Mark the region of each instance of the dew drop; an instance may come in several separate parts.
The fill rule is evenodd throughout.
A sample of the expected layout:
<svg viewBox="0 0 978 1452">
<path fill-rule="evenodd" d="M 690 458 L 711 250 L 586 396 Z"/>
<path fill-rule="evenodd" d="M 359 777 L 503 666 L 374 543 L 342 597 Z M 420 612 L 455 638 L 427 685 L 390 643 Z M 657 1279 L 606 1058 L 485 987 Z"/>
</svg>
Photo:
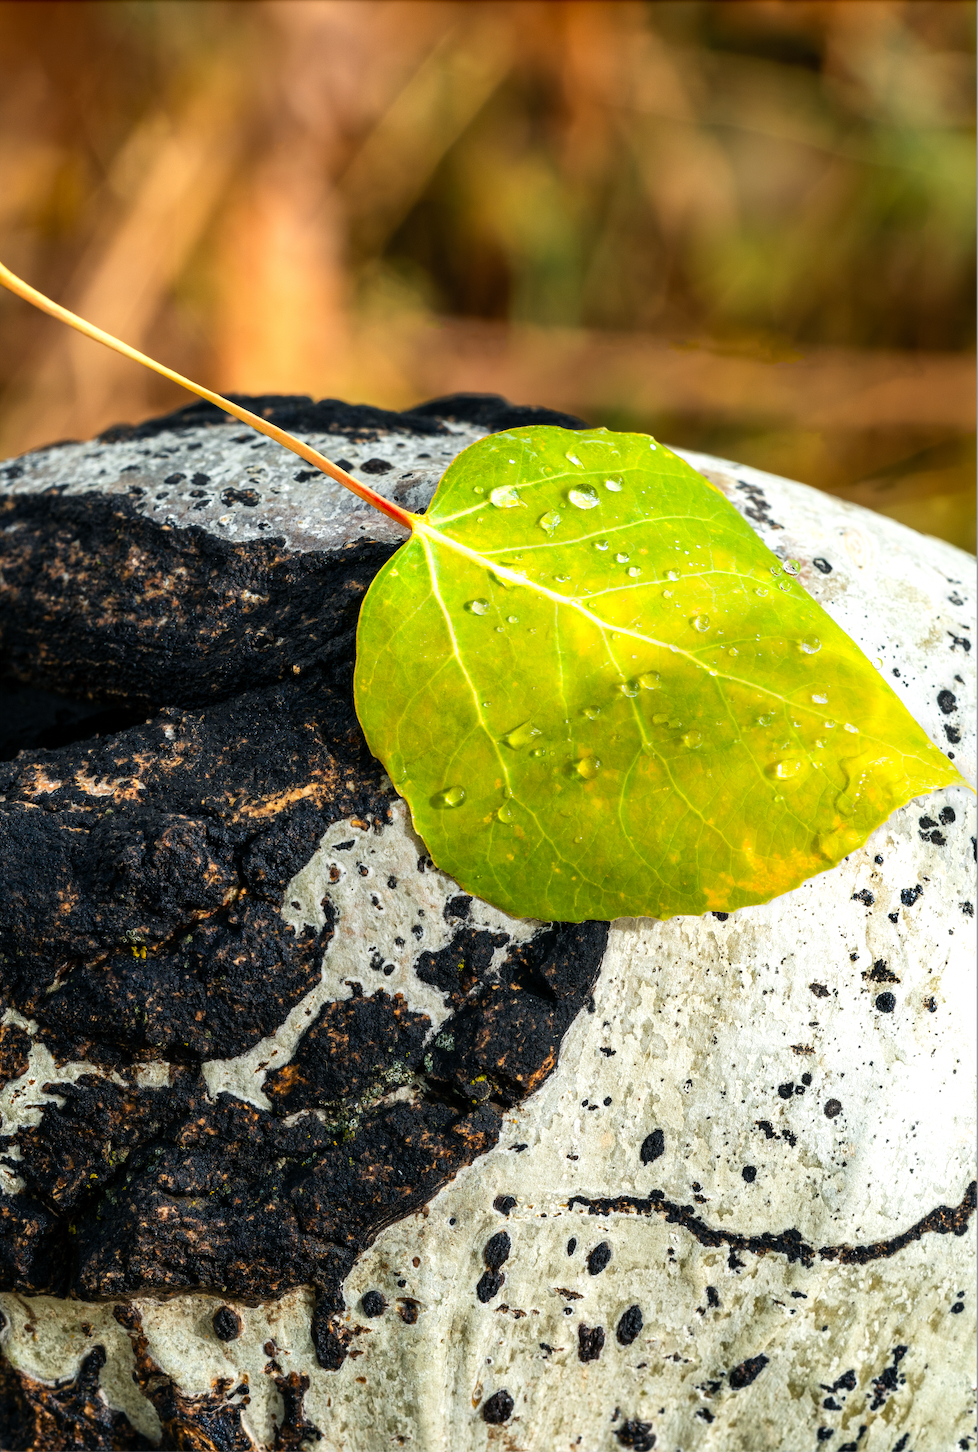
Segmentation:
<svg viewBox="0 0 978 1452">
<path fill-rule="evenodd" d="M 564 574 L 562 575 L 555 575 L 554 580 L 559 583 L 565 583 L 571 579 L 569 575 Z"/>
<path fill-rule="evenodd" d="M 539 747 L 530 752 L 530 756 L 537 758 L 543 757 L 547 755 L 547 749 Z"/>
<path fill-rule="evenodd" d="M 822 693 L 815 693 L 811 698 L 814 703 L 819 704 L 826 704 L 828 699 L 826 694 Z"/>
<path fill-rule="evenodd" d="M 782 567 L 780 564 L 776 564 L 770 567 L 770 573 L 774 576 L 779 575 L 782 571 Z"/>
<path fill-rule="evenodd" d="M 728 653 L 730 656 L 735 657 L 739 655 L 739 652 L 736 647 L 730 647 Z"/>
<path fill-rule="evenodd" d="M 671 581 L 675 581 L 679 579 L 679 573 L 673 570 L 669 570 L 667 573 L 667 578 Z"/>
<path fill-rule="evenodd" d="M 511 615 L 507 617 L 507 623 L 514 624 L 518 623 L 518 617 Z"/>
<path fill-rule="evenodd" d="M 799 774 L 803 767 L 803 763 L 800 758 L 788 757 L 770 764 L 767 768 L 767 774 L 777 780 L 787 780 Z"/>
<path fill-rule="evenodd" d="M 511 824 L 515 818 L 515 813 L 509 803 L 503 803 L 497 810 L 495 815 L 499 821 L 505 824 Z"/>
<path fill-rule="evenodd" d="M 697 630 L 703 632 L 707 631 L 710 627 L 710 621 L 708 616 L 701 614 L 693 618 L 692 623 Z"/>
<path fill-rule="evenodd" d="M 473 489 L 473 493 L 478 496 L 483 496 L 485 492 L 484 487 L 480 485 L 476 485 Z"/>
<path fill-rule="evenodd" d="M 774 715 L 772 714 L 762 715 L 757 718 L 757 724 L 763 727 L 769 726 L 774 721 Z"/>
<path fill-rule="evenodd" d="M 828 729 L 833 729 L 837 724 L 835 720 L 829 719 L 823 720 L 823 726 Z"/>
<path fill-rule="evenodd" d="M 527 745 L 535 738 L 543 734 L 532 722 L 526 721 L 502 737 L 503 742 L 512 749 L 518 750 Z"/>
<path fill-rule="evenodd" d="M 693 749 L 698 748 L 702 741 L 701 733 L 697 731 L 690 731 L 685 734 L 682 739 L 683 743 L 687 748 Z"/>
<path fill-rule="evenodd" d="M 628 563 L 630 558 L 628 554 L 619 552 L 616 556 L 617 563 L 625 564 Z"/>
<path fill-rule="evenodd" d="M 668 721 L 668 714 L 658 713 L 653 716 L 653 724 L 660 725 L 665 725 Z"/>
<path fill-rule="evenodd" d="M 790 581 L 784 580 L 778 581 L 778 588 L 783 591 L 790 591 L 791 587 Z"/>
<path fill-rule="evenodd" d="M 560 522 L 560 514 L 553 510 L 550 510 L 540 516 L 537 522 L 540 527 L 546 531 L 551 536 Z"/>
<path fill-rule="evenodd" d="M 576 762 L 572 769 L 577 776 L 585 780 L 593 780 L 599 773 L 601 766 L 600 760 L 595 757 L 584 757 Z"/>
<path fill-rule="evenodd" d="M 681 721 L 677 719 L 673 720 L 670 720 L 668 724 L 670 730 L 677 730 L 681 729 L 682 725 Z"/>
<path fill-rule="evenodd" d="M 638 567 L 633 566 L 629 568 L 628 573 L 629 577 L 635 578 L 640 576 L 643 571 Z"/>
<path fill-rule="evenodd" d="M 457 807 L 464 802 L 466 794 L 464 788 L 460 786 L 452 786 L 436 794 L 431 799 L 432 806 L 441 809 Z"/>
<path fill-rule="evenodd" d="M 662 593 L 664 598 L 672 598 L 673 592 L 665 588 Z"/>
<path fill-rule="evenodd" d="M 823 739 L 816 739 L 814 744 L 817 749 L 823 749 L 827 743 Z"/>
<path fill-rule="evenodd" d="M 505 633 L 505 629 L 503 625 L 498 625 L 500 626 L 495 627 L 495 633 Z"/>
<path fill-rule="evenodd" d="M 599 502 L 598 495 L 592 487 L 570 489 L 567 497 L 572 504 L 583 510 L 588 510 L 597 506 Z"/>
<path fill-rule="evenodd" d="M 624 696 L 631 698 L 638 696 L 639 692 L 639 687 L 635 681 L 627 681 L 620 684 L 619 689 Z"/>
<path fill-rule="evenodd" d="M 489 609 L 489 603 L 486 599 L 479 597 L 466 602 L 465 609 L 469 612 L 478 616 L 485 615 Z"/>
<path fill-rule="evenodd" d="M 658 688 L 660 679 L 658 673 L 651 671 L 638 675 L 637 680 L 640 687 L 646 690 L 654 690 Z"/>
<path fill-rule="evenodd" d="M 565 456 L 570 462 L 578 467 L 583 467 L 582 461 L 577 456 L 570 452 L 567 452 Z"/>
<path fill-rule="evenodd" d="M 492 490 L 489 497 L 492 504 L 499 508 L 511 508 L 520 506 L 522 502 L 516 488 L 511 485 L 502 485 Z"/>
<path fill-rule="evenodd" d="M 789 559 L 784 565 L 785 572 L 796 576 L 800 570 L 800 561 L 793 559 Z"/>
<path fill-rule="evenodd" d="M 768 593 L 767 587 L 757 587 L 755 590 L 755 594 L 760 597 L 765 597 Z"/>
<path fill-rule="evenodd" d="M 821 649 L 821 641 L 816 637 L 811 637 L 806 639 L 802 639 L 799 643 L 801 651 L 806 654 L 815 654 Z"/>
<path fill-rule="evenodd" d="M 609 491 L 616 492 L 621 492 L 623 487 L 621 480 L 611 479 L 605 479 L 605 486 Z"/>
<path fill-rule="evenodd" d="M 599 540 L 601 541 L 596 541 L 594 547 L 600 551 L 605 551 L 609 548 L 609 544 L 607 540 Z"/>
<path fill-rule="evenodd" d="M 854 725 L 850 723 L 845 723 L 844 728 L 847 732 L 858 734 L 858 728 Z"/>
<path fill-rule="evenodd" d="M 600 713 L 600 708 L 596 706 L 586 706 L 582 708 L 581 714 L 588 719 L 591 720 L 595 719 Z"/>
</svg>

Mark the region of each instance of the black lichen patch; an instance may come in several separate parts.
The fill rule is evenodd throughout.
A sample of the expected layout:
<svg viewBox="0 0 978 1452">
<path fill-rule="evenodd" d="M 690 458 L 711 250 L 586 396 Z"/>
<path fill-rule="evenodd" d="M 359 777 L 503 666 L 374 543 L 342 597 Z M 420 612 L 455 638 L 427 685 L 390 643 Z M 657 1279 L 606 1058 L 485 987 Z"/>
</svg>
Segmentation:
<svg viewBox="0 0 978 1452">
<path fill-rule="evenodd" d="M 509 940 L 509 934 L 463 928 L 456 935 L 451 944 L 436 952 L 425 952 L 420 956 L 415 972 L 422 981 L 432 984 L 442 992 L 453 1007 L 460 1007 L 474 986 L 486 976 L 496 949 L 504 946 Z M 460 899 L 454 898 L 446 906 L 446 919 L 452 903 Z M 472 899 L 464 899 L 467 905 Z"/>
<path fill-rule="evenodd" d="M 656 1437 L 652 1429 L 652 1424 L 636 1419 L 627 1419 L 622 1425 L 614 1430 L 614 1434 L 621 1447 L 629 1449 L 633 1452 L 652 1452 L 656 1445 Z"/>
<path fill-rule="evenodd" d="M 381 1292 L 374 1290 L 365 1292 L 361 1300 L 361 1307 L 363 1314 L 370 1318 L 376 1318 L 383 1314 L 387 1307 L 387 1301 Z"/>
<path fill-rule="evenodd" d="M 346 1101 L 358 1101 L 366 1095 L 410 1078 L 420 1069 L 424 1039 L 431 1023 L 427 1016 L 410 1011 L 400 993 L 391 998 L 380 989 L 370 997 L 355 996 L 325 1004 L 302 1037 L 290 1063 L 267 1075 L 263 1088 L 275 1107 L 287 1115 L 304 1108 L 338 1108 Z"/>
<path fill-rule="evenodd" d="M 746 1359 L 731 1370 L 728 1379 L 730 1387 L 735 1390 L 742 1389 L 754 1382 L 769 1360 L 764 1354 Z"/>
<path fill-rule="evenodd" d="M 633 1304 L 627 1308 L 620 1318 L 616 1330 L 616 1338 L 622 1346 L 631 1345 L 642 1331 L 644 1321 L 641 1309 L 638 1304 Z"/>
<path fill-rule="evenodd" d="M 884 1404 L 888 1396 L 906 1382 L 906 1377 L 899 1370 L 899 1366 L 909 1349 L 906 1345 L 898 1345 L 893 1350 L 890 1363 L 872 1382 L 872 1399 L 869 1406 L 869 1411 L 876 1411 Z"/>
<path fill-rule="evenodd" d="M 505 1423 L 511 1418 L 514 1408 L 514 1400 L 507 1390 L 503 1388 L 496 1391 L 482 1405 L 481 1414 L 484 1421 L 491 1425 L 499 1425 Z"/>
<path fill-rule="evenodd" d="M 665 1146 L 664 1132 L 660 1127 L 649 1133 L 644 1139 L 640 1148 L 640 1157 L 643 1164 L 652 1163 L 663 1155 Z"/>
<path fill-rule="evenodd" d="M 784 1255 L 789 1264 L 798 1262 L 807 1267 L 814 1263 L 816 1251 L 794 1227 L 778 1233 L 766 1232 L 754 1237 L 709 1226 L 695 1214 L 693 1205 L 679 1205 L 666 1199 L 662 1191 L 654 1189 L 648 1197 L 627 1195 L 591 1199 L 577 1194 L 568 1201 L 569 1210 L 578 1204 L 587 1208 L 589 1214 L 604 1216 L 614 1213 L 657 1214 L 670 1224 L 680 1224 L 702 1245 L 713 1248 L 723 1245 L 730 1247 L 729 1264 L 733 1270 L 744 1266 L 735 1252 L 744 1251 L 759 1255 L 772 1253 Z M 863 1263 L 891 1256 L 928 1233 L 965 1235 L 978 1198 L 978 1181 L 972 1181 L 956 1207 L 938 1206 L 905 1231 L 887 1240 L 864 1245 L 841 1244 L 821 1247 L 817 1252 L 820 1259 L 848 1263 Z"/>
<path fill-rule="evenodd" d="M 215 1336 L 223 1342 L 228 1342 L 238 1338 L 242 1329 L 241 1319 L 233 1309 L 225 1305 L 220 1307 L 214 1314 L 212 1318 L 212 1324 Z"/>
<path fill-rule="evenodd" d="M 134 1429 L 124 1414 L 111 1408 L 99 1393 L 99 1374 L 106 1361 L 104 1346 L 96 1345 L 85 1356 L 76 1376 L 52 1384 L 38 1381 L 13 1367 L 0 1352 L 0 1443 L 6 1452 L 28 1449 L 32 1452 L 63 1452 L 67 1448 L 98 1448 L 108 1452 L 127 1452 L 131 1449 L 150 1449 L 155 1445 Z"/>
<path fill-rule="evenodd" d="M 483 1258 L 486 1265 L 491 1271 L 497 1271 L 509 1258 L 511 1251 L 511 1239 L 507 1231 L 500 1231 L 493 1235 L 486 1244 L 483 1250 Z"/>
<path fill-rule="evenodd" d="M 26 1031 L 18 1025 L 9 1022 L 0 1025 L 0 1090 L 11 1080 L 21 1077 L 27 1071 L 29 1060 L 31 1041 Z"/>
<path fill-rule="evenodd" d="M 603 1241 L 593 1248 L 586 1257 L 586 1261 L 588 1272 L 592 1277 L 601 1273 L 609 1263 L 612 1257 L 612 1251 L 609 1243 Z"/>
<path fill-rule="evenodd" d="M 578 1327 L 578 1357 L 581 1362 L 585 1363 L 598 1360 L 605 1345 L 605 1333 L 602 1327 L 589 1327 L 581 1322 Z"/>
<path fill-rule="evenodd" d="M 498 1195 L 493 1202 L 493 1208 L 503 1215 L 508 1217 L 511 1210 L 516 1207 L 517 1201 L 515 1197 L 508 1195 Z"/>
<path fill-rule="evenodd" d="M 497 977 L 478 985 L 441 1029 L 431 1054 L 431 1076 L 451 1089 L 471 1096 L 473 1086 L 484 1083 L 489 1094 L 507 1106 L 536 1090 L 556 1066 L 560 1042 L 594 986 L 607 942 L 608 923 L 591 922 L 580 924 L 555 924 L 526 943 L 513 946 Z"/>
</svg>

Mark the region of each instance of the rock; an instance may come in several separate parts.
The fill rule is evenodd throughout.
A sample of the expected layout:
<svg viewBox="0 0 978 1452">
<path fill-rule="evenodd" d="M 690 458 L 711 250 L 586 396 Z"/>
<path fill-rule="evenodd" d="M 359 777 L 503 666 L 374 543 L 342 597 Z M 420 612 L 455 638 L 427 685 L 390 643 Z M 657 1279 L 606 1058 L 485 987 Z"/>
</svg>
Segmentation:
<svg viewBox="0 0 978 1452">
<path fill-rule="evenodd" d="M 974 1179 L 970 1117 L 974 809 L 963 788 L 909 804 L 842 864 L 772 903 L 726 916 L 572 926 L 515 921 L 464 894 L 432 865 L 359 732 L 350 702 L 353 632 L 361 592 L 400 539 L 398 528 L 205 406 L 0 466 L 4 520 L 0 647 L 16 685 L 6 765 L 0 764 L 3 1143 L 0 1447 L 391 1447 L 595 1447 L 948 1449 L 969 1435 Z M 888 675 L 928 732 L 974 777 L 972 562 L 959 551 L 800 485 L 690 454 L 781 557 L 802 560 L 801 581 Z M 572 420 L 464 396 L 400 415 L 292 399 L 258 403 L 391 496 L 420 509 L 449 457 L 493 427 Z"/>
</svg>

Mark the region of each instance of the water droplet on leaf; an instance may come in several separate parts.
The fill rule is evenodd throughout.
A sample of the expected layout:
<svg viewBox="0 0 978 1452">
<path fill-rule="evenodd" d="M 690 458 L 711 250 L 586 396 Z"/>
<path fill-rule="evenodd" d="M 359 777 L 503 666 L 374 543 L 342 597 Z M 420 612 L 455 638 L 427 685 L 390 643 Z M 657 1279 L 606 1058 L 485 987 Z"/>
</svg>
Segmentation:
<svg viewBox="0 0 978 1452">
<path fill-rule="evenodd" d="M 679 579 L 678 572 L 671 570 L 667 572 L 667 578 L 671 581 L 675 581 Z"/>
<path fill-rule="evenodd" d="M 702 737 L 700 732 L 696 731 L 690 731 L 685 734 L 682 739 L 685 746 L 691 749 L 697 748 L 702 743 Z"/>
<path fill-rule="evenodd" d="M 854 725 L 850 723 L 845 723 L 844 728 L 847 732 L 854 733 L 858 733 L 858 728 Z"/>
<path fill-rule="evenodd" d="M 518 617 L 511 615 L 507 617 L 507 623 L 513 624 L 518 623 Z"/>
<path fill-rule="evenodd" d="M 639 675 L 637 678 L 638 683 L 643 689 L 650 690 L 654 690 L 658 688 L 660 679 L 658 673 L 651 671 Z"/>
<path fill-rule="evenodd" d="M 739 655 L 739 652 L 736 647 L 730 647 L 728 652 L 730 656 L 734 656 L 735 657 Z"/>
<path fill-rule="evenodd" d="M 635 578 L 640 576 L 643 571 L 638 567 L 633 566 L 629 568 L 628 573 L 629 577 Z"/>
<path fill-rule="evenodd" d="M 681 729 L 682 725 L 681 721 L 677 719 L 671 720 L 668 724 L 670 730 L 677 730 Z"/>
<path fill-rule="evenodd" d="M 432 796 L 431 801 L 433 806 L 440 809 L 457 807 L 464 802 L 466 794 L 464 788 L 460 786 L 452 786 Z"/>
<path fill-rule="evenodd" d="M 465 609 L 471 613 L 479 616 L 484 615 L 489 611 L 489 602 L 485 599 L 480 597 L 466 602 Z"/>
<path fill-rule="evenodd" d="M 784 570 L 793 575 L 797 575 L 800 570 L 800 561 L 793 559 L 789 559 L 784 565 Z"/>
<path fill-rule="evenodd" d="M 502 738 L 503 742 L 512 749 L 518 750 L 527 745 L 535 738 L 543 734 L 532 722 L 528 721 L 513 729 Z"/>
<path fill-rule="evenodd" d="M 817 693 L 812 695 L 811 700 L 817 704 L 823 704 L 827 703 L 827 696 L 823 693 Z"/>
<path fill-rule="evenodd" d="M 567 452 L 565 456 L 569 461 L 578 467 L 583 467 L 582 461 L 577 456 L 570 452 Z"/>
<path fill-rule="evenodd" d="M 597 506 L 599 502 L 598 495 L 592 487 L 570 489 L 568 493 L 568 498 L 571 503 L 582 510 L 588 510 Z"/>
<path fill-rule="evenodd" d="M 505 803 L 497 809 L 496 814 L 497 819 L 504 824 L 508 824 L 512 823 L 515 817 L 514 811 L 509 803 Z"/>
<path fill-rule="evenodd" d="M 627 681 L 619 684 L 619 689 L 624 696 L 631 698 L 638 696 L 639 692 L 639 687 L 637 683 L 632 681 Z"/>
<path fill-rule="evenodd" d="M 585 780 L 592 780 L 599 774 L 601 763 L 597 757 L 584 757 L 574 764 L 573 770 L 576 775 Z"/>
<path fill-rule="evenodd" d="M 697 630 L 703 632 L 707 631 L 710 627 L 710 621 L 708 616 L 701 614 L 693 618 L 692 623 Z"/>
<path fill-rule="evenodd" d="M 609 548 L 609 544 L 607 540 L 599 540 L 601 541 L 596 541 L 594 547 L 600 551 L 605 551 Z"/>
<path fill-rule="evenodd" d="M 788 757 L 775 762 L 768 766 L 767 771 L 768 775 L 778 780 L 784 780 L 789 779 L 799 774 L 803 768 L 804 762 L 798 757 Z"/>
<path fill-rule="evenodd" d="M 560 522 L 561 518 L 559 514 L 555 510 L 550 510 L 540 516 L 537 522 L 540 527 L 545 530 L 548 534 L 552 534 Z"/>
<path fill-rule="evenodd" d="M 585 706 L 580 713 L 587 718 L 593 720 L 600 714 L 600 708 L 596 706 Z"/>
<path fill-rule="evenodd" d="M 821 649 L 821 641 L 816 637 L 800 640 L 799 645 L 803 653 L 810 654 L 815 654 Z"/>
<path fill-rule="evenodd" d="M 511 508 L 520 506 L 522 502 L 516 488 L 511 485 L 502 485 L 492 490 L 489 497 L 492 504 L 499 508 Z"/>
<path fill-rule="evenodd" d="M 653 716 L 653 723 L 657 725 L 665 725 L 668 721 L 668 714 L 658 713 Z"/>
<path fill-rule="evenodd" d="M 621 480 L 611 479 L 606 479 L 605 486 L 609 491 L 616 492 L 621 492 L 623 487 Z"/>
<path fill-rule="evenodd" d="M 619 552 L 616 556 L 617 562 L 623 564 L 628 563 L 629 559 L 630 558 L 628 554 Z"/>
</svg>

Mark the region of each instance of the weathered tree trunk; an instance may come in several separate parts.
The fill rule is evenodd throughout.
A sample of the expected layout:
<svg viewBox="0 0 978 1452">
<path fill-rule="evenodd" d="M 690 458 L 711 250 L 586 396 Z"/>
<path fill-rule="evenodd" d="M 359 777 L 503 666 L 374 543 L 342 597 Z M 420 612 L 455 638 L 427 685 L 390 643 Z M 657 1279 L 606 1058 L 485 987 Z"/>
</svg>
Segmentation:
<svg viewBox="0 0 978 1452">
<path fill-rule="evenodd" d="M 622 1448 L 946 1450 L 968 1434 L 974 1182 L 970 1140 L 973 832 L 968 794 L 950 790 L 901 810 L 846 862 L 770 904 L 727 915 L 577 926 L 516 921 L 469 897 L 434 867 L 361 735 L 351 705 L 353 634 L 362 593 L 402 532 L 327 480 L 206 405 L 0 466 L 0 659 L 7 676 L 6 762 L 0 764 L 0 1033 L 2 1346 L 0 1448 L 336 1448 Z M 802 559 L 802 582 L 887 674 L 921 723 L 974 774 L 972 562 L 951 547 L 758 471 L 692 456 L 779 554 Z M 287 398 L 251 402 L 410 508 L 422 509 L 446 463 L 471 440 L 502 426 L 573 419 L 462 396 L 404 414 Z"/>
</svg>

